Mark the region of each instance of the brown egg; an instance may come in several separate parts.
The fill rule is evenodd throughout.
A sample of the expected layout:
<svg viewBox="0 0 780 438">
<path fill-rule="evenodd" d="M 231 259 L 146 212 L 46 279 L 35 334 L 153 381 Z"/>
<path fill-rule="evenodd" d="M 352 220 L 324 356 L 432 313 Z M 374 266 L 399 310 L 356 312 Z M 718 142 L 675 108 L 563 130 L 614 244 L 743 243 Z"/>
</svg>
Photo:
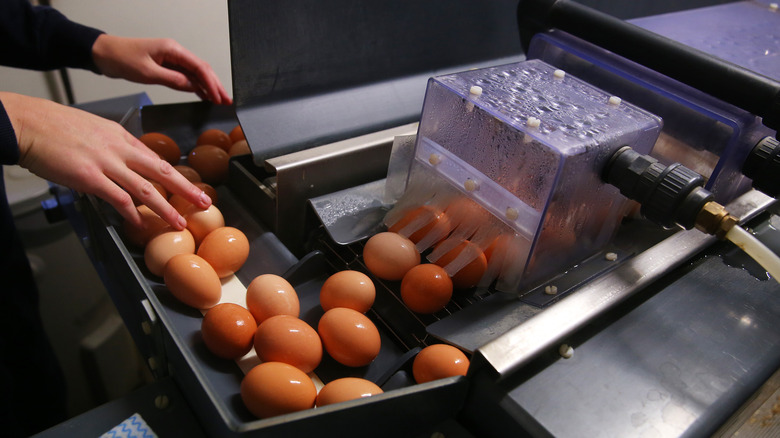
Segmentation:
<svg viewBox="0 0 780 438">
<path fill-rule="evenodd" d="M 502 234 L 494 239 L 488 247 L 484 250 L 484 254 L 488 263 L 490 263 L 494 255 L 503 256 L 506 252 L 509 246 L 512 243 L 513 235 Z"/>
<path fill-rule="evenodd" d="M 447 215 L 442 211 L 432 206 L 424 205 L 407 212 L 403 218 L 388 229 L 388 231 L 398 233 L 411 224 L 411 232 L 408 238 L 415 243 L 419 242 L 429 233 L 435 230 L 443 238 L 452 230 Z"/>
<path fill-rule="evenodd" d="M 322 387 L 316 399 L 316 406 L 319 407 L 342 402 L 371 396 L 383 393 L 382 389 L 374 383 L 366 379 L 351 377 L 346 377 L 331 381 Z"/>
<path fill-rule="evenodd" d="M 257 325 L 256 321 L 249 311 L 240 305 L 232 303 L 220 303 L 209 309 L 204 316 L 201 326 L 201 334 L 207 348 L 217 356 L 227 359 L 237 359 L 247 354 L 252 348 Z"/>
<path fill-rule="evenodd" d="M 455 347 L 445 344 L 435 344 L 424 348 L 418 353 L 413 362 L 413 375 L 417 383 L 423 383 L 444 378 L 460 375 L 466 376 L 469 365 L 469 361 L 465 354 Z"/>
<path fill-rule="evenodd" d="M 457 246 L 435 261 L 436 264 L 445 268 L 451 262 L 466 248 L 476 253 L 477 257 L 452 276 L 452 281 L 455 288 L 464 289 L 470 288 L 477 285 L 487 269 L 487 259 L 482 251 L 475 245 L 469 241 L 465 240 Z"/>
<path fill-rule="evenodd" d="M 215 188 L 207 183 L 201 182 L 192 183 L 202 190 L 212 200 L 212 204 L 216 204 L 218 201 L 218 194 Z"/>
<path fill-rule="evenodd" d="M 313 408 L 317 393 L 314 383 L 304 372 L 288 364 L 277 362 L 266 362 L 256 366 L 247 373 L 243 379 L 240 388 L 240 392 L 243 403 L 252 414 L 261 418 L 266 418 Z"/>
<path fill-rule="evenodd" d="M 232 145 L 228 151 L 229 156 L 231 157 L 240 155 L 244 155 L 251 154 L 251 149 L 250 149 L 246 140 L 239 140 Z"/>
<path fill-rule="evenodd" d="M 427 314 L 433 313 L 444 308 L 451 298 L 453 290 L 453 283 L 446 271 L 440 266 L 433 264 L 421 264 L 413 268 L 406 274 L 402 280 L 400 289 L 402 300 L 410 310 L 418 313 Z"/>
<path fill-rule="evenodd" d="M 326 311 L 336 307 L 344 307 L 353 309 L 359 312 L 364 313 L 372 306 L 376 295 L 376 290 L 374 284 L 368 276 L 358 271 L 348 270 L 344 270 L 336 273 L 330 276 L 321 287 L 320 296 L 320 303 L 322 307 Z"/>
<path fill-rule="evenodd" d="M 198 182 L 202 182 L 202 178 L 192 167 L 184 165 L 177 165 L 173 167 L 180 173 L 188 180 L 193 183 Z"/>
<path fill-rule="evenodd" d="M 247 288 L 246 299 L 248 308 L 255 318 L 258 323 L 263 323 L 266 319 L 276 315 L 287 315 L 299 317 L 300 311 L 300 305 L 298 296 L 292 285 L 282 277 L 274 274 L 263 274 L 252 280 Z"/>
<path fill-rule="evenodd" d="M 229 134 L 229 136 L 232 142 L 235 143 L 241 140 L 245 140 L 245 136 L 242 128 L 239 124 L 233 128 Z"/>
<path fill-rule="evenodd" d="M 304 321 L 290 315 L 276 315 L 265 320 L 258 326 L 254 338 L 254 348 L 261 361 L 266 362 L 282 362 L 292 365 L 306 373 L 312 372 L 320 363 L 323 353 L 322 341 L 316 331 Z"/>
<path fill-rule="evenodd" d="M 216 305 L 221 298 L 221 283 L 212 267 L 200 257 L 194 254 L 179 254 L 172 257 L 166 265 L 164 272 L 164 281 L 170 292 L 181 302 L 197 309 L 209 309 Z"/>
<path fill-rule="evenodd" d="M 182 196 L 177 194 L 172 194 L 168 201 L 179 213 L 183 215 L 187 210 L 190 206 L 194 205 Z"/>
<path fill-rule="evenodd" d="M 225 278 L 233 274 L 239 270 L 247 260 L 249 253 L 249 243 L 244 233 L 233 227 L 222 227 L 216 229 L 208 234 L 203 240 L 197 250 L 197 254 L 202 257 L 212 265 L 220 278 Z"/>
<path fill-rule="evenodd" d="M 221 130 L 217 129 L 210 129 L 203 132 L 197 139 L 196 146 L 207 145 L 211 145 L 219 147 L 226 152 L 233 143 L 228 134 Z"/>
<path fill-rule="evenodd" d="M 382 232 L 371 237 L 366 243 L 363 252 L 363 256 L 366 266 L 373 274 L 382 279 L 396 281 L 401 280 L 408 270 L 420 263 L 420 255 L 413 242 L 395 233 L 389 232 Z"/>
<path fill-rule="evenodd" d="M 220 210 L 213 204 L 204 210 L 193 204 L 185 205 L 180 213 L 187 220 L 187 228 L 192 234 L 195 240 L 196 246 L 199 246 L 208 234 L 217 229 L 225 226 L 224 218 Z"/>
<path fill-rule="evenodd" d="M 168 136 L 160 133 L 151 132 L 143 135 L 138 139 L 163 159 L 173 165 L 175 165 L 180 161 L 181 151 L 176 142 Z"/>
<path fill-rule="evenodd" d="M 168 200 L 168 201 L 180 214 L 184 215 L 189 207 L 193 204 L 182 196 L 177 194 L 172 194 Z M 201 182 L 195 182 L 194 185 L 202 190 L 212 201 L 212 205 L 215 205 L 218 201 L 218 195 L 215 189 L 209 184 Z M 194 207 L 194 210 L 201 210 L 198 207 Z"/>
<path fill-rule="evenodd" d="M 175 255 L 180 254 L 194 254 L 195 250 L 195 243 L 191 233 L 185 229 L 180 231 L 173 231 L 165 232 L 154 237 L 147 243 L 144 254 L 144 260 L 147 267 L 152 274 L 162 277 L 166 263 Z"/>
<path fill-rule="evenodd" d="M 325 349 L 332 358 L 341 364 L 352 367 L 358 367 L 367 365 L 373 361 L 380 352 L 381 340 L 378 330 L 370 319 L 356 310 L 345 308 L 334 308 L 326 312 L 321 318 L 318 325 L 318 331 Z"/>
<path fill-rule="evenodd" d="M 195 147 L 188 155 L 188 163 L 200 176 L 202 180 L 210 184 L 222 183 L 227 177 L 229 168 L 229 156 L 226 150 L 216 146 L 207 144 Z"/>
<path fill-rule="evenodd" d="M 154 237 L 163 232 L 175 230 L 167 222 L 145 205 L 141 205 L 137 207 L 140 214 L 144 225 L 140 228 L 127 221 L 123 221 L 123 232 L 127 240 L 133 245 L 139 247 L 143 247 Z"/>
</svg>

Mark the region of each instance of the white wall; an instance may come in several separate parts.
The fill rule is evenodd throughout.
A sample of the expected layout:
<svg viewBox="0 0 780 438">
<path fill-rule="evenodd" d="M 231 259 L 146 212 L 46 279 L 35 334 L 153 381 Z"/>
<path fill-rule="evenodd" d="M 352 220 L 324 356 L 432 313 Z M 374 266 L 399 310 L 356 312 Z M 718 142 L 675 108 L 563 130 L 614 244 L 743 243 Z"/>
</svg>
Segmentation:
<svg viewBox="0 0 780 438">
<path fill-rule="evenodd" d="M 232 96 L 227 0 L 52 0 L 52 5 L 74 21 L 100 29 L 115 35 L 135 37 L 167 37 L 175 39 L 195 54 L 208 62 L 216 72 L 228 92 Z M 86 102 L 145 91 L 155 103 L 187 102 L 199 99 L 194 94 L 178 92 L 164 87 L 129 83 L 125 81 L 98 76 L 88 71 L 70 70 L 76 102 Z"/>
</svg>

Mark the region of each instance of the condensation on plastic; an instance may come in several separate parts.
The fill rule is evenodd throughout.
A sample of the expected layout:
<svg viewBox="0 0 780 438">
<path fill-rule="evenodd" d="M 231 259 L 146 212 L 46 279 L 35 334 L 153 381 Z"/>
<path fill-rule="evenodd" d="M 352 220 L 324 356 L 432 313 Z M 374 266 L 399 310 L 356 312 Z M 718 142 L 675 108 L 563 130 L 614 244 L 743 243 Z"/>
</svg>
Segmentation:
<svg viewBox="0 0 780 438">
<path fill-rule="evenodd" d="M 612 153 L 626 144 L 643 153 L 649 153 L 660 131 L 661 122 L 659 118 L 627 102 L 610 103 L 611 95 L 568 74 L 555 74 L 555 68 L 538 59 L 432 78 L 429 83 L 405 194 L 385 218 L 385 224 L 392 226 L 414 208 L 427 205 L 445 213 L 450 221 L 450 234 L 437 228 L 416 244 L 421 253 L 431 249 L 427 259 L 434 261 L 464 240 L 469 240 L 480 249 L 491 253 L 487 272 L 480 283 L 484 286 L 497 279 L 498 290 L 515 291 L 577 262 L 601 249 L 609 241 L 630 205 L 615 188 L 601 182 L 601 171 Z M 444 269 L 453 273 L 479 255 L 472 250 L 460 254 Z M 400 232 L 408 236 L 426 225 L 424 218 L 406 226 Z M 481 87 L 482 93 L 469 93 L 473 86 Z"/>
</svg>

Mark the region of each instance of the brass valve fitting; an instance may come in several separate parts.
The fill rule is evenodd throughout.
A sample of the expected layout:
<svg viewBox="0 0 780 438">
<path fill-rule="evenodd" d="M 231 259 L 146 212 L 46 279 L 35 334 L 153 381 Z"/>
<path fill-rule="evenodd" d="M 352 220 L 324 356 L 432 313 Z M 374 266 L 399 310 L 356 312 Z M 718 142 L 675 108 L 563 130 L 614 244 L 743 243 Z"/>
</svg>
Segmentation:
<svg viewBox="0 0 780 438">
<path fill-rule="evenodd" d="M 695 223 L 695 228 L 706 233 L 714 235 L 723 241 L 727 232 L 738 223 L 738 218 L 732 215 L 721 205 L 711 200 L 704 205 L 697 215 Z"/>
</svg>

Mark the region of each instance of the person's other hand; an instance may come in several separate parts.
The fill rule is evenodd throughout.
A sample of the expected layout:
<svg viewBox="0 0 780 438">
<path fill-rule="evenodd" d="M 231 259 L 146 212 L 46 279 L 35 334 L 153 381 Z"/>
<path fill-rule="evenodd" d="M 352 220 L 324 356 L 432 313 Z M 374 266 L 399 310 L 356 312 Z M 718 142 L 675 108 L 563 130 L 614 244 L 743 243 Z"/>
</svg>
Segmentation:
<svg viewBox="0 0 780 438">
<path fill-rule="evenodd" d="M 219 79 L 208 63 L 199 58 L 172 39 L 128 38 L 104 34 L 97 38 L 92 48 L 93 60 L 100 71 L 108 77 L 121 78 L 140 83 L 164 85 L 177 90 L 196 93 L 201 98 L 219 104 L 231 104 L 232 100 L 228 95 Z"/>
<path fill-rule="evenodd" d="M 93 194 L 107 201 L 125 218 L 136 226 L 141 226 L 141 218 L 131 195 L 154 211 L 177 229 L 183 229 L 187 222 L 167 201 L 146 178 L 159 182 L 171 193 L 176 193 L 202 208 L 206 208 L 212 203 L 208 196 L 117 123 L 74 108 L 62 105 L 43 99 L 29 97 L 12 93 L 0 92 L 0 98 L 15 130 L 20 151 L 19 165 L 50 181 L 67 186 L 77 191 Z"/>
</svg>

